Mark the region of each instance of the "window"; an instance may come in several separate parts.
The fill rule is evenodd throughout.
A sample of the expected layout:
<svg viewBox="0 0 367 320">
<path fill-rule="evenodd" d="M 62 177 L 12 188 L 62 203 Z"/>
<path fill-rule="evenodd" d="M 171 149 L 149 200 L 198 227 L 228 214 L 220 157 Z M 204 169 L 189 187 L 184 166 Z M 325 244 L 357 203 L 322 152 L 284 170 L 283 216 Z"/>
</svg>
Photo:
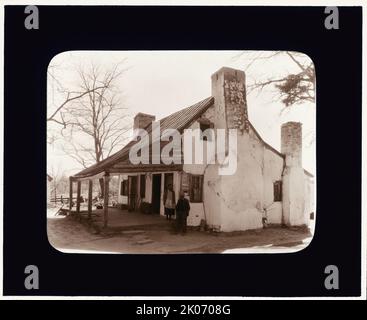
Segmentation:
<svg viewBox="0 0 367 320">
<path fill-rule="evenodd" d="M 146 176 L 144 175 L 140 175 L 140 197 L 143 198 L 145 197 L 145 192 L 146 180 Z"/>
<path fill-rule="evenodd" d="M 282 181 L 275 181 L 273 185 L 274 193 L 274 202 L 278 201 L 282 201 Z"/>
<path fill-rule="evenodd" d="M 201 123 L 200 121 L 201 138 L 204 141 L 212 141 L 212 133 L 213 132 L 209 131 L 209 134 L 203 135 L 203 134 L 205 130 L 213 128 L 213 124 L 211 122 L 207 121 L 202 121 Z"/>
<path fill-rule="evenodd" d="M 121 182 L 120 191 L 120 195 L 125 196 L 129 195 L 128 194 L 128 181 L 126 180 L 122 180 Z"/>
<path fill-rule="evenodd" d="M 183 171 L 181 177 L 181 190 L 185 193 L 189 194 L 190 190 L 190 174 L 187 173 Z"/>
<path fill-rule="evenodd" d="M 203 185 L 203 175 L 191 175 L 190 180 L 190 202 L 195 203 L 201 202 L 203 201 L 202 197 Z"/>
</svg>

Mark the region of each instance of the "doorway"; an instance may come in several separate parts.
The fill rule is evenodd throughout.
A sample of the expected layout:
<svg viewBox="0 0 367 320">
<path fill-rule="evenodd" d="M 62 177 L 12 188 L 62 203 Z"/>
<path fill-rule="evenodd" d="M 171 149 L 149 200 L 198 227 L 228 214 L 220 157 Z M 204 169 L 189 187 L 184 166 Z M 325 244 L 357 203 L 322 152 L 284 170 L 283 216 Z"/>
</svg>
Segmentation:
<svg viewBox="0 0 367 320">
<path fill-rule="evenodd" d="M 128 176 L 129 195 L 128 198 L 128 210 L 131 211 L 136 211 L 137 207 L 137 176 Z"/>
<path fill-rule="evenodd" d="M 167 189 L 170 184 L 173 188 L 173 173 L 165 173 L 164 180 L 164 190 L 168 190 Z"/>
<path fill-rule="evenodd" d="M 152 213 L 156 214 L 160 214 L 161 193 L 161 174 L 153 174 L 152 185 Z"/>
</svg>

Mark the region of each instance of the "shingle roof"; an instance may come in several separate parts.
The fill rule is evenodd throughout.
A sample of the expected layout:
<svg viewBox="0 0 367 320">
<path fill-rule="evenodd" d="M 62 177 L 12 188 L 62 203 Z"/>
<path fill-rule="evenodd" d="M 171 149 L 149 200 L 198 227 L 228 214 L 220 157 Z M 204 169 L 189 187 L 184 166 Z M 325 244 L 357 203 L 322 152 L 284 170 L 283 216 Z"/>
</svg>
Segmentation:
<svg viewBox="0 0 367 320">
<path fill-rule="evenodd" d="M 181 132 L 188 126 L 205 112 L 209 107 L 213 105 L 214 101 L 214 97 L 209 97 L 193 105 L 176 112 L 160 120 L 160 125 L 161 131 L 168 129 L 175 129 Z M 128 154 L 130 149 L 137 141 L 132 140 L 124 147 L 119 151 L 107 158 L 97 164 L 91 166 L 74 175 L 74 177 L 86 177 L 95 175 L 105 170 L 113 165 L 118 162 L 126 158 Z M 150 123 L 145 129 L 150 135 L 152 130 L 152 126 Z"/>
</svg>

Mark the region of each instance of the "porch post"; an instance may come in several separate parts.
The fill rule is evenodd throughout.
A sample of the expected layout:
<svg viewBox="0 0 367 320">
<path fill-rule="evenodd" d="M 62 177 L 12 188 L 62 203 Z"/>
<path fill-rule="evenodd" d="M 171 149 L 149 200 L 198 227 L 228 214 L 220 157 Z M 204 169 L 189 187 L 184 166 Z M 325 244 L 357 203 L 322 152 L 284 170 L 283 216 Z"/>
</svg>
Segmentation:
<svg viewBox="0 0 367 320">
<path fill-rule="evenodd" d="M 109 173 L 106 173 L 104 176 L 104 204 L 103 208 L 104 212 L 104 227 L 107 227 L 108 223 L 108 209 L 109 191 L 109 182 L 110 178 Z"/>
<path fill-rule="evenodd" d="M 73 182 L 72 177 L 69 177 L 69 214 L 71 214 L 72 210 L 72 204 L 73 188 Z"/>
<path fill-rule="evenodd" d="M 88 183 L 89 181 L 88 188 L 88 219 L 91 220 L 92 203 L 92 198 L 93 194 L 92 196 L 93 186 L 93 180 L 89 180 Z"/>
<path fill-rule="evenodd" d="M 77 194 L 76 209 L 76 213 L 79 214 L 80 214 L 80 204 L 81 188 L 81 181 L 77 181 Z"/>
</svg>

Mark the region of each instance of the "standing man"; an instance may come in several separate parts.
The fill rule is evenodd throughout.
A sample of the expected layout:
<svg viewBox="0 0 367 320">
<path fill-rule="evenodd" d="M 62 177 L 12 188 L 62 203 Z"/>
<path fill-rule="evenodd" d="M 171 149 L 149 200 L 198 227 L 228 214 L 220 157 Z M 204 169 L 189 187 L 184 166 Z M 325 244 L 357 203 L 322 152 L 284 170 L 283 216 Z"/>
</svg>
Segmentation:
<svg viewBox="0 0 367 320">
<path fill-rule="evenodd" d="M 177 201 L 176 210 L 177 228 L 177 232 L 181 232 L 183 234 L 187 233 L 186 232 L 187 220 L 188 214 L 189 216 L 190 206 L 189 202 L 185 197 L 184 191 L 180 191 L 179 200 Z"/>
</svg>

